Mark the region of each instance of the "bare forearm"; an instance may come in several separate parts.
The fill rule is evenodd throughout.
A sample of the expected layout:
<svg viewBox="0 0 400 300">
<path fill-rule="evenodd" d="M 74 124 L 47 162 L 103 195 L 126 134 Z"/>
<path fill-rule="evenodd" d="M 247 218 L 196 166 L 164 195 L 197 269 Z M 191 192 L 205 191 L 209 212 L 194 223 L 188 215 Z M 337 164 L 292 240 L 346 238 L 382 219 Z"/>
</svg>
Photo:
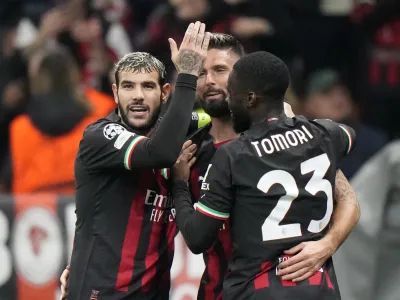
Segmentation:
<svg viewBox="0 0 400 300">
<path fill-rule="evenodd" d="M 347 179 L 342 172 L 339 170 L 336 175 L 335 193 L 336 207 L 333 214 L 333 223 L 328 233 L 325 238 L 331 244 L 333 253 L 335 252 L 345 240 L 359 220 L 360 214 L 360 207 L 355 192 Z"/>
</svg>

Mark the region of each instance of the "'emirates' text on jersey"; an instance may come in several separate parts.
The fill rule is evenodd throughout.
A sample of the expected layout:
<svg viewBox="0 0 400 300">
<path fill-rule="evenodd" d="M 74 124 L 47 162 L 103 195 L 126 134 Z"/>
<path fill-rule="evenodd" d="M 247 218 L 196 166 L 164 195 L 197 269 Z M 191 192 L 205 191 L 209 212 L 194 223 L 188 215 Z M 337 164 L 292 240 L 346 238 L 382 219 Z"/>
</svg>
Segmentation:
<svg viewBox="0 0 400 300">
<path fill-rule="evenodd" d="M 237 139 L 218 148 L 204 178 L 202 189 L 205 194 L 196 205 L 197 210 L 209 216 L 223 220 L 230 217 L 233 247 L 233 252 L 229 266 L 228 274 L 224 281 L 223 296 L 227 300 L 254 299 L 332 300 L 341 299 L 331 259 L 308 280 L 298 283 L 282 281 L 276 274 L 276 268 L 279 263 L 287 258 L 282 252 L 304 241 L 317 240 L 325 235 L 329 226 L 333 209 L 333 193 L 337 168 L 340 161 L 353 147 L 354 131 L 349 127 L 327 120 L 308 121 L 302 117 L 292 118 L 281 117 L 270 122 L 265 121 L 246 132 Z"/>
<path fill-rule="evenodd" d="M 174 220 L 175 212 L 172 206 L 172 199 L 167 192 L 167 180 L 170 170 L 137 169 L 131 171 L 130 158 L 139 141 L 144 138 L 129 131 L 121 122 L 117 114 L 113 113 L 106 119 L 101 119 L 87 128 L 81 141 L 75 165 L 75 172 L 77 189 L 76 200 L 76 208 L 77 220 L 69 283 L 68 300 L 88 300 L 93 295 L 103 300 L 130 299 L 168 299 L 170 284 L 170 268 L 172 263 L 174 247 L 174 238 L 177 232 Z"/>
</svg>

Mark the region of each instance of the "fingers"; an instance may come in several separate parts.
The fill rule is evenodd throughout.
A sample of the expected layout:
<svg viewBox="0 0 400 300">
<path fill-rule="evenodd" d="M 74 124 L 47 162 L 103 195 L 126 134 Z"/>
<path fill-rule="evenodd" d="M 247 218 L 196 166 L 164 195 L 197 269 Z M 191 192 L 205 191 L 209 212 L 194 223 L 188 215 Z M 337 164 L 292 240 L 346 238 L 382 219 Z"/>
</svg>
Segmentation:
<svg viewBox="0 0 400 300">
<path fill-rule="evenodd" d="M 303 276 L 307 273 L 310 272 L 310 269 L 305 267 L 301 268 L 299 270 L 288 275 L 282 276 L 282 280 L 289 281 L 293 281 L 291 280 L 297 279 Z"/>
<path fill-rule="evenodd" d="M 191 145 L 183 151 L 186 153 L 188 153 L 192 155 L 196 152 L 197 146 L 196 144 L 193 144 Z"/>
<path fill-rule="evenodd" d="M 312 271 L 310 271 L 304 274 L 304 275 L 297 278 L 295 278 L 291 281 L 295 282 L 299 282 L 307 279 L 314 275 L 317 272 Z M 320 271 L 316 271 L 318 272 Z"/>
<path fill-rule="evenodd" d="M 203 40 L 202 49 L 203 51 L 207 51 L 208 49 L 211 36 L 211 33 L 210 32 L 206 32 L 205 36 Z"/>
<path fill-rule="evenodd" d="M 205 34 L 205 27 L 206 27 L 204 23 L 202 23 L 201 22 L 200 27 L 197 37 L 196 42 L 196 48 L 198 49 L 202 49 L 202 45 L 204 40 Z"/>
<path fill-rule="evenodd" d="M 292 248 L 288 250 L 286 250 L 285 249 L 284 254 L 289 255 L 294 255 L 301 251 L 304 248 L 306 244 L 305 243 L 301 243 Z"/>
<path fill-rule="evenodd" d="M 301 252 L 295 256 L 291 257 L 287 260 L 278 265 L 279 270 L 280 269 L 285 269 L 296 264 L 301 262 L 307 259 L 306 255 Z"/>
<path fill-rule="evenodd" d="M 192 33 L 194 25 L 194 23 L 190 23 L 187 29 L 182 42 L 181 45 L 181 47 L 185 47 L 185 48 L 189 46 L 190 40 Z"/>
<path fill-rule="evenodd" d="M 181 153 L 176 162 L 176 164 L 178 164 L 182 162 L 188 162 L 191 168 L 191 166 L 195 163 L 195 159 L 194 161 L 191 161 L 195 158 L 193 157 L 197 149 L 197 145 L 196 144 L 192 144 L 188 147 L 185 148 L 187 149 L 183 149 Z M 189 144 L 188 141 L 184 144 L 185 147 L 185 144 Z M 184 148 L 183 146 L 182 148 Z"/>
<path fill-rule="evenodd" d="M 66 290 L 64 286 L 61 286 L 61 291 L 60 300 L 64 300 L 66 297 Z"/>
<path fill-rule="evenodd" d="M 65 270 L 64 270 L 60 278 L 61 285 L 64 287 L 66 287 L 67 283 L 67 272 L 69 271 Z"/>
<path fill-rule="evenodd" d="M 192 167 L 196 161 L 196 157 L 192 157 L 189 161 L 189 168 L 193 168 Z"/>
<path fill-rule="evenodd" d="M 196 145 L 192 145 L 182 153 L 181 156 L 180 160 L 189 162 L 192 158 L 194 155 L 196 149 Z"/>
<path fill-rule="evenodd" d="M 65 299 L 66 295 L 67 280 L 69 275 L 69 271 L 70 269 L 69 264 L 63 272 L 60 278 L 61 286 L 61 293 L 60 298 L 61 300 Z"/>
<path fill-rule="evenodd" d="M 168 39 L 170 46 L 171 53 L 171 57 L 172 57 L 176 56 L 178 52 L 178 48 L 176 42 L 171 38 Z"/>
<path fill-rule="evenodd" d="M 195 24 L 191 33 L 189 44 L 189 45 L 190 48 L 194 48 L 196 45 L 196 43 L 200 28 L 201 24 L 198 20 Z"/>
<path fill-rule="evenodd" d="M 282 276 L 290 274 L 298 271 L 303 268 L 308 268 L 309 264 L 309 263 L 305 261 L 301 261 L 297 263 L 295 263 L 289 266 L 279 270 L 277 274 L 278 276 Z"/>
<path fill-rule="evenodd" d="M 181 152 L 182 152 L 190 146 L 192 145 L 192 142 L 193 141 L 189 140 L 185 142 L 182 147 Z"/>
</svg>

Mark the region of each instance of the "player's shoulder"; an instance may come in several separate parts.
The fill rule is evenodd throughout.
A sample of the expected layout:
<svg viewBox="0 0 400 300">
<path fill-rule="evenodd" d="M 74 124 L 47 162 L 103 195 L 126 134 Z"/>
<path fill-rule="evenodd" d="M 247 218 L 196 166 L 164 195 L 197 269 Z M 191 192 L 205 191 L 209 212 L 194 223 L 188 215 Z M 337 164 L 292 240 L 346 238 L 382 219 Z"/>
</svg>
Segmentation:
<svg viewBox="0 0 400 300">
<path fill-rule="evenodd" d="M 229 141 L 225 143 L 218 147 L 217 151 L 222 152 L 224 152 L 233 160 L 238 157 L 243 150 L 245 145 L 246 137 L 243 133 L 237 138 Z"/>
<path fill-rule="evenodd" d="M 309 123 L 319 130 L 324 132 L 328 135 L 335 135 L 338 131 L 342 131 L 342 130 L 346 132 L 352 131 L 352 129 L 348 126 L 334 121 L 329 119 L 316 119 L 312 120 L 309 120 Z"/>
<path fill-rule="evenodd" d="M 124 131 L 127 130 L 123 124 L 115 121 L 110 120 L 106 118 L 102 118 L 88 125 L 84 131 L 83 137 L 102 136 L 103 136 L 108 139 L 111 139 L 120 134 Z"/>
<path fill-rule="evenodd" d="M 339 124 L 330 119 L 314 119 L 312 120 L 308 120 L 308 122 L 317 127 L 323 130 L 331 131 L 333 129 L 337 128 L 338 125 Z"/>
</svg>

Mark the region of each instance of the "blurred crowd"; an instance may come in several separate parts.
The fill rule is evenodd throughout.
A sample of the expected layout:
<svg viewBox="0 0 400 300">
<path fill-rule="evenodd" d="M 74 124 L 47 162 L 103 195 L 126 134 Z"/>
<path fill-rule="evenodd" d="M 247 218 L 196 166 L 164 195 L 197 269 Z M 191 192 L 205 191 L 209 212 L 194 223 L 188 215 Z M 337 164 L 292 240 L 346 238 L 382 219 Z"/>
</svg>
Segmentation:
<svg viewBox="0 0 400 300">
<path fill-rule="evenodd" d="M 172 84 L 176 76 L 170 57 L 168 38 L 172 37 L 179 43 L 189 22 L 199 20 L 207 23 L 208 31 L 229 33 L 240 39 L 247 52 L 266 50 L 284 59 L 291 71 L 292 81 L 287 97 L 295 112 L 311 118 L 326 118 L 350 124 L 358 134 L 358 148 L 342 162 L 342 170 L 350 179 L 363 164 L 391 140 L 399 137 L 400 91 L 400 1 L 395 0 L 201 0 L 1 0 L 0 8 L 0 192 L 27 193 L 50 190 L 68 194 L 73 193 L 73 161 L 84 127 L 115 108 L 111 87 L 113 80 L 113 67 L 118 58 L 131 51 L 146 51 L 161 59 L 167 66 L 169 80 Z"/>
</svg>

